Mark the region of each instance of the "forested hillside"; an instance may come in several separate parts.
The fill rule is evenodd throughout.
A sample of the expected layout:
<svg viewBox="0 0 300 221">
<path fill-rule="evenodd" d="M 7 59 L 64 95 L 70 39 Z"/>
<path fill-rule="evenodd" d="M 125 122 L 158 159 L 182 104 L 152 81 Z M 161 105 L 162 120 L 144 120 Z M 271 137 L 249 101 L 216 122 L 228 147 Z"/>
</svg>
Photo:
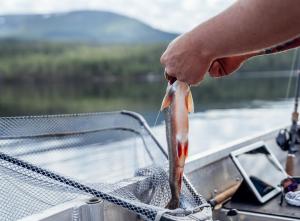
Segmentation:
<svg viewBox="0 0 300 221">
<path fill-rule="evenodd" d="M 32 81 L 59 82 L 67 80 L 75 82 L 90 81 L 94 80 L 101 81 L 115 81 L 119 79 L 126 80 L 154 80 L 160 77 L 163 70 L 159 62 L 160 56 L 167 44 L 137 45 L 116 45 L 112 46 L 92 44 L 73 44 L 51 43 L 8 40 L 4 40 L 0 42 L 0 75 L 2 80 L 23 82 L 21 80 Z M 292 52 L 284 53 L 273 56 L 262 56 L 248 61 L 246 65 L 241 68 L 241 72 L 251 72 L 290 70 L 292 58 Z"/>
<path fill-rule="evenodd" d="M 9 15 L 4 15 L 0 16 L 0 38 L 13 38 L 21 40 L 39 40 L 57 42 L 73 42 L 96 43 L 112 44 L 115 43 L 145 43 L 166 42 L 171 40 L 177 36 L 177 34 L 165 32 L 154 28 L 136 19 L 110 12 L 102 11 L 87 11 L 76 11 L 64 13 L 41 14 Z"/>
</svg>

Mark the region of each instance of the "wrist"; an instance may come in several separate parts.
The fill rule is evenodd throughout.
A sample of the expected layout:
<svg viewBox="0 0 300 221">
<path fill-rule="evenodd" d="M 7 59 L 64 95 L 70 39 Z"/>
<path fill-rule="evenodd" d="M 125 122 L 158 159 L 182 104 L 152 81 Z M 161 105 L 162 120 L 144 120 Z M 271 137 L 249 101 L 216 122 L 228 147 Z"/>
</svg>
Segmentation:
<svg viewBox="0 0 300 221">
<path fill-rule="evenodd" d="M 222 57 L 222 56 L 218 54 L 218 52 L 217 48 L 214 47 L 211 37 L 209 39 L 209 37 L 205 32 L 202 27 L 197 27 L 186 34 L 190 35 L 189 36 L 191 45 L 192 45 L 193 49 L 199 58 L 205 58 L 206 60 L 210 60 L 212 61 L 218 58 Z"/>
</svg>

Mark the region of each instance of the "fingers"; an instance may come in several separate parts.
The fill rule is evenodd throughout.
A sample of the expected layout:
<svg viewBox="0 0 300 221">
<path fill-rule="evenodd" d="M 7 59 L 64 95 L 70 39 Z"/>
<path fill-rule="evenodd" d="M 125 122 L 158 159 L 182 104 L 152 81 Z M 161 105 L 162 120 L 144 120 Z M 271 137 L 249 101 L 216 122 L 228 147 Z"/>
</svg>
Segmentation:
<svg viewBox="0 0 300 221">
<path fill-rule="evenodd" d="M 179 67 L 176 72 L 175 70 L 177 69 L 169 68 L 166 65 L 164 74 L 167 81 L 168 80 L 171 84 L 173 83 L 177 80 L 184 82 L 185 82 L 190 85 L 198 85 L 203 78 L 203 75 L 197 73 L 195 74 L 194 75 L 193 70 L 189 71 L 189 70 L 181 72 Z"/>
<path fill-rule="evenodd" d="M 168 61 L 166 54 L 166 52 L 161 56 L 160 60 L 161 64 L 165 67 L 164 73 L 166 80 L 170 81 L 173 80 L 175 81 L 177 79 L 180 80 L 182 80 L 177 78 L 178 76 L 178 74 L 176 74 L 175 68 L 172 67 L 172 63 Z M 175 77 L 175 80 L 174 79 Z"/>
<path fill-rule="evenodd" d="M 176 79 L 187 83 L 190 85 L 195 85 L 202 81 L 204 75 L 207 71 L 209 67 L 212 60 L 209 56 L 205 55 L 194 48 L 196 46 L 192 43 L 196 41 L 191 40 L 191 36 L 187 33 L 179 37 L 169 44 L 167 48 L 160 58 L 160 62 L 165 68 L 167 75 L 166 80 Z"/>
<path fill-rule="evenodd" d="M 220 58 L 214 61 L 212 64 L 209 69 L 209 74 L 213 77 L 220 77 L 231 74 L 232 73 L 238 70 L 246 60 L 258 54 L 255 51 L 254 53 L 250 53 L 242 55 L 238 55 L 229 57 Z"/>
<path fill-rule="evenodd" d="M 189 65 L 186 67 L 185 68 L 183 64 L 180 64 L 175 67 L 171 65 L 168 65 L 168 63 L 162 63 L 165 67 L 165 77 L 171 84 L 177 80 L 184 82 L 185 82 L 190 85 L 198 85 L 203 79 L 204 74 L 201 73 L 204 71 L 199 68 L 198 67 L 202 64 L 198 65 L 200 64 Z"/>
<path fill-rule="evenodd" d="M 168 73 L 165 68 L 164 75 L 166 80 L 169 81 L 170 84 L 173 84 L 177 79 L 177 78 L 170 75 Z"/>
<path fill-rule="evenodd" d="M 160 63 L 165 66 L 166 62 L 166 58 L 165 51 L 160 58 Z"/>
<path fill-rule="evenodd" d="M 209 70 L 209 74 L 213 77 L 221 77 L 227 75 L 227 73 L 225 69 L 224 64 L 223 65 L 222 60 L 218 60 L 214 61 Z"/>
<path fill-rule="evenodd" d="M 203 79 L 202 75 L 198 74 L 195 76 L 197 76 L 196 78 L 194 77 L 195 75 L 185 75 L 180 72 L 174 72 L 170 74 L 169 73 L 170 72 L 166 71 L 168 73 L 166 79 L 172 84 L 173 83 L 177 80 L 184 82 L 185 82 L 190 85 L 196 85 L 200 84 L 200 83 Z M 191 72 L 186 72 L 189 73 Z"/>
</svg>

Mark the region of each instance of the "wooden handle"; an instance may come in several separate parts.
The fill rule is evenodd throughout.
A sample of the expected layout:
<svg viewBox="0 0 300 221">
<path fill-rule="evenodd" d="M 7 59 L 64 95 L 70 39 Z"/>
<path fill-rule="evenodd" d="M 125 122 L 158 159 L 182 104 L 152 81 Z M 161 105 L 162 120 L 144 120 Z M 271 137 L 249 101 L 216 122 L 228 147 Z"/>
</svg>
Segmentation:
<svg viewBox="0 0 300 221">
<path fill-rule="evenodd" d="M 222 203 L 226 201 L 232 197 L 237 190 L 241 184 L 241 182 L 237 182 L 239 183 L 233 185 L 224 191 L 216 195 L 213 199 L 209 200 L 209 202 L 214 208 L 217 205 Z"/>
<path fill-rule="evenodd" d="M 294 165 L 295 155 L 293 154 L 289 154 L 287 155 L 286 164 L 286 173 L 291 176 L 295 175 L 294 174 Z"/>
</svg>

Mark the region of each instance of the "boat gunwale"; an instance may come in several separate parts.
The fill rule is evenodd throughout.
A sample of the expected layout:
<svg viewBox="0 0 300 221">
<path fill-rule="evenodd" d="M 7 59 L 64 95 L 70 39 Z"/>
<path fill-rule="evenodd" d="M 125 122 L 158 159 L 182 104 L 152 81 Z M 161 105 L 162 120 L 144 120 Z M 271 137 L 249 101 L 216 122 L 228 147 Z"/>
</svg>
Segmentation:
<svg viewBox="0 0 300 221">
<path fill-rule="evenodd" d="M 241 138 L 225 144 L 217 146 L 218 147 L 208 149 L 208 150 L 191 156 L 187 159 L 185 169 L 185 174 L 188 174 L 210 164 L 225 158 L 229 156 L 231 152 L 252 143 L 256 140 L 260 140 L 263 138 L 265 139 L 274 137 L 274 135 L 276 135 L 280 129 L 286 128 L 288 127 L 286 124 L 281 126 L 274 129 L 272 129 L 252 135 Z"/>
</svg>

